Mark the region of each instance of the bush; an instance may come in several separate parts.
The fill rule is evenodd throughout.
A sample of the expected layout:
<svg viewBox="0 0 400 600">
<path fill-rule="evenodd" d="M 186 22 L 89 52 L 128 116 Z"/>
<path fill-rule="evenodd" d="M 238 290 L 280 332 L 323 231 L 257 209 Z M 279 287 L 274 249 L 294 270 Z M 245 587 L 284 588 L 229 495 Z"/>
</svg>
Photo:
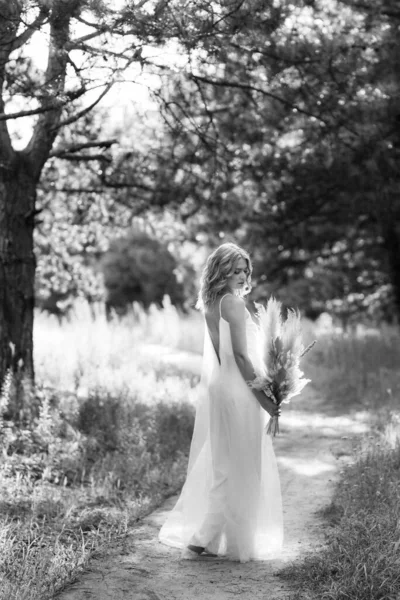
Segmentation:
<svg viewBox="0 0 400 600">
<path fill-rule="evenodd" d="M 185 298 L 183 286 L 178 281 L 176 275 L 177 263 L 165 244 L 143 232 L 135 230 L 131 235 L 118 239 L 111 243 L 109 250 L 102 259 L 102 266 L 107 294 L 107 305 L 109 309 L 113 308 L 120 314 L 124 314 L 129 306 L 134 302 L 138 302 L 147 308 L 153 303 L 161 306 L 163 298 L 167 294 L 171 299 L 172 303 L 181 306 Z"/>
</svg>

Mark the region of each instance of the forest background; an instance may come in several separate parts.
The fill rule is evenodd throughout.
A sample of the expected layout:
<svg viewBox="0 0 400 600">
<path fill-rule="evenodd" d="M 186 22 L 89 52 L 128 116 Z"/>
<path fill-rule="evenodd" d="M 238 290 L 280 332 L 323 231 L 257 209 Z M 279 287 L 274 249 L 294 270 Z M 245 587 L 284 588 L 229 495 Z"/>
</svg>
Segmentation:
<svg viewBox="0 0 400 600">
<path fill-rule="evenodd" d="M 198 380 L 192 375 L 152 361 L 150 343 L 201 352 L 200 316 L 193 311 L 198 274 L 210 249 L 230 239 L 250 250 L 254 264 L 252 300 L 266 300 L 271 293 L 312 320 L 327 312 L 336 324 L 308 367 L 318 367 L 321 389 L 333 389 L 357 407 L 394 399 L 398 391 L 398 322 L 400 311 L 400 205 L 399 192 L 400 112 L 399 107 L 400 9 L 396 0 L 378 0 L 372 4 L 356 0 L 137 0 L 0 0 L 0 321 L 1 441 L 4 457 L 2 575 L 7 597 L 22 597 L 29 586 L 41 598 L 63 585 L 88 558 L 94 540 L 121 533 L 121 509 L 127 526 L 139 513 L 181 482 L 193 420 L 192 407 L 186 403 Z M 358 338 L 350 327 L 361 323 L 373 336 Z M 44 535 L 49 551 L 37 550 Z"/>
<path fill-rule="evenodd" d="M 299 2 L 274 2 L 160 5 L 151 16 L 144 10 L 143 25 L 131 6 L 113 17 L 123 29 L 135 22 L 135 33 L 121 32 L 124 47 L 111 54 L 112 37 L 103 22 L 112 15 L 102 12 L 102 24 L 84 32 L 96 39 L 98 50 L 74 49 L 82 61 L 92 59 L 89 71 L 97 84 L 110 85 L 96 74 L 111 71 L 117 88 L 105 108 L 97 107 L 74 124 L 66 126 L 42 173 L 37 209 L 40 213 L 37 231 L 37 297 L 44 300 L 50 294 L 62 294 L 61 300 L 82 294 L 91 300 L 107 298 L 118 305 L 109 268 L 105 267 L 107 292 L 102 285 L 98 260 L 114 239 L 131 235 L 132 245 L 143 245 L 130 231 L 134 223 L 146 247 L 146 234 L 167 247 L 172 255 L 162 269 L 158 258 L 131 275 L 138 288 L 119 301 L 160 302 L 163 293 L 172 294 L 175 303 L 193 306 L 195 277 L 209 249 L 229 238 L 250 249 L 254 260 L 256 296 L 263 299 L 272 292 L 314 318 L 325 310 L 347 322 L 353 317 L 396 322 L 400 309 L 398 163 L 400 118 L 398 111 L 398 15 L 385 4 L 367 8 L 353 2 Z M 174 271 L 181 291 L 170 289 L 160 273 Z M 110 250 L 123 258 L 131 244 L 125 242 L 125 251 L 114 243 Z M 158 289 L 145 290 L 148 280 L 157 281 Z M 129 51 L 129 66 L 121 65 L 121 56 Z M 157 31 L 146 31 L 153 20 L 159 24 Z M 90 141 L 96 152 L 80 147 Z M 80 81 L 88 84 L 79 68 Z M 129 86 L 130 77 L 139 84 Z"/>
<path fill-rule="evenodd" d="M 176 261 L 177 302 L 193 305 L 193 271 L 201 262 L 198 250 L 211 247 L 230 236 L 253 252 L 257 296 L 275 292 L 314 316 L 327 309 L 346 321 L 355 314 L 393 321 L 400 312 L 398 162 L 399 142 L 398 81 L 398 11 L 387 1 L 368 6 L 352 1 L 294 2 L 121 2 L 114 5 L 101 1 L 19 2 L 2 2 L 2 99 L 0 119 L 1 182 L 0 229 L 1 244 L 0 373 L 3 378 L 9 364 L 16 373 L 18 363 L 33 378 L 32 335 L 34 298 L 55 305 L 82 294 L 91 301 L 105 298 L 98 263 L 112 241 L 127 235 L 133 224 L 169 249 L 166 270 Z M 143 260 L 130 296 L 148 304 L 170 289 L 161 281 L 157 290 L 144 290 Z"/>
</svg>

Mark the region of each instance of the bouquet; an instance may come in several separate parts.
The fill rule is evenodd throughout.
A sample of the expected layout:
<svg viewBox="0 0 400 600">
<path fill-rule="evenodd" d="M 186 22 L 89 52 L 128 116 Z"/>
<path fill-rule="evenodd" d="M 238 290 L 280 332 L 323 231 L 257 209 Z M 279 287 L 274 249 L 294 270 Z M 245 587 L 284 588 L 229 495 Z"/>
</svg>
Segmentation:
<svg viewBox="0 0 400 600">
<path fill-rule="evenodd" d="M 287 318 L 284 322 L 281 313 L 281 303 L 272 297 L 268 301 L 266 307 L 260 304 L 256 304 L 257 310 L 257 315 L 263 337 L 263 360 L 264 372 L 256 377 L 253 381 L 249 382 L 250 387 L 263 392 L 279 407 L 282 402 L 288 403 L 292 397 L 298 395 L 311 380 L 303 378 L 303 373 L 300 369 L 300 359 L 315 345 L 315 341 L 305 348 L 302 342 L 301 329 L 301 318 L 298 310 L 289 309 Z M 267 434 L 274 436 L 279 432 L 279 418 L 275 416 L 270 418 L 267 428 Z"/>
</svg>

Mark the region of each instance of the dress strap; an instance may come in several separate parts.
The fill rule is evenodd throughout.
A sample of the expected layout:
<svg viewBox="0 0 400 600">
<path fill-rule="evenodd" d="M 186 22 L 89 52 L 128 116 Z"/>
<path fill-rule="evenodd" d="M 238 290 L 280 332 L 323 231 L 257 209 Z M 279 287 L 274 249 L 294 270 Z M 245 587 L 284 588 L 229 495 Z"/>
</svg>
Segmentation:
<svg viewBox="0 0 400 600">
<path fill-rule="evenodd" d="M 221 312 L 221 305 L 222 301 L 227 295 L 231 295 L 230 293 L 226 293 L 220 300 L 219 307 L 219 314 L 220 318 L 222 317 Z"/>
</svg>

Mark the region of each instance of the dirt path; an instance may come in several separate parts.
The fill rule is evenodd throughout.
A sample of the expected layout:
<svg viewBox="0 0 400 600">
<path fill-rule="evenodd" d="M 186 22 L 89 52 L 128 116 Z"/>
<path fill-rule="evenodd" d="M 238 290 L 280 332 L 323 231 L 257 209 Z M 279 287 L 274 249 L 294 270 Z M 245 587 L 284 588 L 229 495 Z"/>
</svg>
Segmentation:
<svg viewBox="0 0 400 600">
<path fill-rule="evenodd" d="M 287 598 L 292 589 L 276 577 L 276 572 L 286 563 L 301 556 L 306 550 L 323 542 L 324 524 L 315 512 L 329 504 L 334 485 L 344 461 L 348 460 L 353 436 L 367 430 L 361 418 L 333 414 L 311 386 L 300 400 L 294 399 L 291 405 L 286 406 L 281 421 L 282 433 L 274 442 L 280 472 L 284 512 L 285 539 L 283 552 L 276 560 L 264 562 L 251 562 L 242 564 L 221 559 L 201 558 L 191 561 L 181 559 L 179 550 L 167 547 L 158 542 L 157 533 L 166 515 L 177 499 L 170 498 L 164 505 L 133 528 L 119 554 L 91 561 L 89 568 L 79 581 L 57 597 L 61 600 L 231 600 L 238 597 L 242 600 L 275 600 Z M 192 360 L 194 370 L 198 368 L 198 362 Z M 182 356 L 177 363 L 182 365 Z"/>
</svg>

